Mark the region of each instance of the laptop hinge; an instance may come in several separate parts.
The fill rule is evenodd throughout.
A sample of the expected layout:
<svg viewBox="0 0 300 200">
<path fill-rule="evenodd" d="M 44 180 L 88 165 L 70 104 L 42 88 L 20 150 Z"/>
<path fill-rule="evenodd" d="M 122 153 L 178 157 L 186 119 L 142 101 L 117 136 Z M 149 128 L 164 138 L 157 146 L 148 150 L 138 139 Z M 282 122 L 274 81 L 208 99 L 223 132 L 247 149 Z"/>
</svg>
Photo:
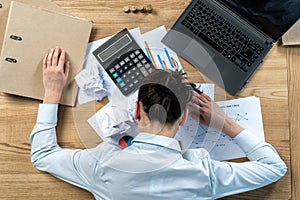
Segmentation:
<svg viewBox="0 0 300 200">
<path fill-rule="evenodd" d="M 274 44 L 274 40 L 270 39 L 267 39 L 265 42 L 266 45 L 271 46 Z"/>
</svg>

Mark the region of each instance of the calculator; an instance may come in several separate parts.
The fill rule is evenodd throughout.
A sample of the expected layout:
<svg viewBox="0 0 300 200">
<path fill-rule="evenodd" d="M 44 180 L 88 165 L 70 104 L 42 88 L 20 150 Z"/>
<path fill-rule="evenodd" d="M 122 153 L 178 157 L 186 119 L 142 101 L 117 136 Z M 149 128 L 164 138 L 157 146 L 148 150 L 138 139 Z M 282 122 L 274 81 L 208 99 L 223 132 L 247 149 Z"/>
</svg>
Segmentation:
<svg viewBox="0 0 300 200">
<path fill-rule="evenodd" d="M 136 42 L 130 33 L 127 29 L 124 29 L 118 33 L 94 51 L 93 50 L 93 54 L 101 65 L 105 70 L 116 85 L 125 96 L 136 90 L 141 84 L 144 78 L 148 76 L 154 69 L 154 66 L 146 55 Z"/>
</svg>

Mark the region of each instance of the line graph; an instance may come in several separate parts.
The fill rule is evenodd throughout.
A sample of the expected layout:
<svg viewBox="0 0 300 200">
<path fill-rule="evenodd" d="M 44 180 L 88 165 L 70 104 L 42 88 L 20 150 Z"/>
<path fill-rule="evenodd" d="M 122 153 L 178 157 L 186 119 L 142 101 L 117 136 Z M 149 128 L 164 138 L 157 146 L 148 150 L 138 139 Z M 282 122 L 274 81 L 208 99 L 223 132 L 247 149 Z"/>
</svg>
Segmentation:
<svg viewBox="0 0 300 200">
<path fill-rule="evenodd" d="M 237 115 L 232 119 L 236 122 L 241 122 L 239 121 L 244 120 L 248 121 L 249 120 L 248 115 L 248 113 L 241 114 L 237 113 L 239 114 L 235 114 Z"/>
</svg>

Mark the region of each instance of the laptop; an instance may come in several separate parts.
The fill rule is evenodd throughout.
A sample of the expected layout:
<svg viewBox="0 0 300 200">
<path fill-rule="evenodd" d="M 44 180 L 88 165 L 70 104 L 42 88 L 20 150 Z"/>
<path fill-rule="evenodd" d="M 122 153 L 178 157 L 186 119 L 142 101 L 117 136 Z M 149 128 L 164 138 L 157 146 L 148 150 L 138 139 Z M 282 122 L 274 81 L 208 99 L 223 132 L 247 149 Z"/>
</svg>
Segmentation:
<svg viewBox="0 0 300 200">
<path fill-rule="evenodd" d="M 232 96 L 237 95 L 245 86 L 249 80 L 262 63 L 264 58 L 278 39 L 300 18 L 300 0 L 192 0 L 191 2 L 164 37 L 162 42 L 190 63 L 208 78 L 223 88 Z"/>
</svg>

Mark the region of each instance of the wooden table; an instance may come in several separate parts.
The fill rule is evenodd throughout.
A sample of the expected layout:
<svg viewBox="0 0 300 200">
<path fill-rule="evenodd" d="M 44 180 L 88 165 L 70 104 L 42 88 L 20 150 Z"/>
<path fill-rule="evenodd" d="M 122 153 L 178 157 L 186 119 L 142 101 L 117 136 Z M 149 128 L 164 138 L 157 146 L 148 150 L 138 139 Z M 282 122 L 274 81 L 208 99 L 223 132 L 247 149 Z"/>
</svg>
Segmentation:
<svg viewBox="0 0 300 200">
<path fill-rule="evenodd" d="M 227 199 L 300 199 L 300 176 L 297 169 L 300 169 L 299 155 L 300 149 L 299 145 L 300 137 L 296 132 L 300 122 L 298 117 L 300 97 L 300 73 L 299 67 L 300 61 L 300 47 L 286 48 L 276 44 L 266 58 L 264 63 L 247 86 L 238 97 L 244 97 L 254 95 L 260 97 L 262 109 L 265 135 L 266 141 L 272 144 L 276 148 L 288 167 L 288 172 L 282 179 L 275 183 L 257 190 L 225 198 Z M 33 167 L 30 161 L 30 150 L 29 135 L 35 123 L 39 101 L 11 95 L 0 93 L 0 199 L 93 199 L 92 195 L 85 191 L 61 181 L 45 173 L 39 171 Z M 164 24 L 169 29 L 189 2 L 177 0 L 130 1 L 80 0 L 76 1 L 62 0 L 55 0 L 55 2 L 73 15 L 91 20 L 94 24 L 90 42 L 114 34 L 127 26 L 128 29 L 139 27 L 144 31 L 150 30 Z M 62 147 L 75 149 L 79 148 L 92 147 L 101 141 L 83 119 L 87 117 L 107 102 L 105 101 L 89 105 L 84 109 L 74 108 L 61 106 L 59 111 L 58 138 L 59 143 Z M 151 14 L 133 13 L 126 14 L 122 10 L 123 6 L 130 5 L 146 4 L 151 3 L 154 9 Z M 203 80 L 200 73 L 183 60 L 181 60 L 190 81 L 199 82 Z M 82 136 L 83 131 L 87 132 Z"/>
</svg>

